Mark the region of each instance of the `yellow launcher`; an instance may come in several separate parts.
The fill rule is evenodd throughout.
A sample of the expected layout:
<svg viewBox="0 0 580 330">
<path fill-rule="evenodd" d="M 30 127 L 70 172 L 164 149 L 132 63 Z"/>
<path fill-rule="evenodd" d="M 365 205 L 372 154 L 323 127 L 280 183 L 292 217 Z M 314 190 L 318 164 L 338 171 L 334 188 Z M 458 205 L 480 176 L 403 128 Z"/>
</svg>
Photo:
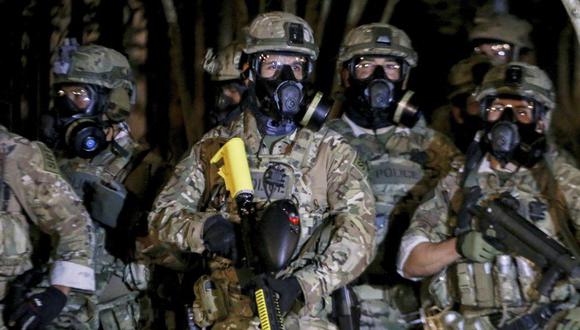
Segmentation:
<svg viewBox="0 0 580 330">
<path fill-rule="evenodd" d="M 246 153 L 244 143 L 241 138 L 236 137 L 229 140 L 210 160 L 211 164 L 215 164 L 223 159 L 223 166 L 219 169 L 218 174 L 225 180 L 226 189 L 230 192 L 230 196 L 234 199 L 241 193 L 248 193 L 253 194 L 253 187 Z"/>
</svg>

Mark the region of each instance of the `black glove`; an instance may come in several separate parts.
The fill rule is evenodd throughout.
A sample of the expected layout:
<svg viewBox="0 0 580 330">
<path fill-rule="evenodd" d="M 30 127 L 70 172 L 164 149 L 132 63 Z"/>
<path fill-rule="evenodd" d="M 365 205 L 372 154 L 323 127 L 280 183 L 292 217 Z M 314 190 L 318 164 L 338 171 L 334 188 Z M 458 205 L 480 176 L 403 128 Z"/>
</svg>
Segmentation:
<svg viewBox="0 0 580 330">
<path fill-rule="evenodd" d="M 268 275 L 264 280 L 270 289 L 278 294 L 279 298 L 279 305 L 281 314 L 284 315 L 293 307 L 297 300 L 303 300 L 303 295 L 302 290 L 298 281 L 295 277 L 292 276 L 284 279 L 276 279 Z"/>
<path fill-rule="evenodd" d="M 220 215 L 216 215 L 207 219 L 204 225 L 203 232 L 203 239 L 206 247 L 209 252 L 236 261 L 237 257 L 236 237 L 234 225 Z"/>
<path fill-rule="evenodd" d="M 22 304 L 16 308 L 16 311 L 10 315 L 8 325 L 10 328 L 17 329 L 41 329 L 48 325 L 52 320 L 58 316 L 66 304 L 67 299 L 66 295 L 56 288 L 51 286 L 43 292 L 32 296 Z"/>
</svg>

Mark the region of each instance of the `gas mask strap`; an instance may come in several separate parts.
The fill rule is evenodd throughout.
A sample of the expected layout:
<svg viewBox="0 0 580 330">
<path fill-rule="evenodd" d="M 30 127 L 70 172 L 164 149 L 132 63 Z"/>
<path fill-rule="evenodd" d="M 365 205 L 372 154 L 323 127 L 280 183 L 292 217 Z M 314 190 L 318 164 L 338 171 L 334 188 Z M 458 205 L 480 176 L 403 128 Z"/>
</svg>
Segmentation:
<svg viewBox="0 0 580 330">
<path fill-rule="evenodd" d="M 393 116 L 393 119 L 395 123 L 400 123 L 404 112 L 406 109 L 410 109 L 415 110 L 414 113 L 416 113 L 416 109 L 407 106 L 409 101 L 414 94 L 413 90 L 408 92 L 404 94 L 400 101 L 398 103 Z"/>
<path fill-rule="evenodd" d="M 306 127 L 310 121 L 318 106 L 318 105 L 322 99 L 323 95 L 323 93 L 319 92 L 317 92 L 308 107 L 303 117 L 300 122 L 301 126 Z"/>
</svg>

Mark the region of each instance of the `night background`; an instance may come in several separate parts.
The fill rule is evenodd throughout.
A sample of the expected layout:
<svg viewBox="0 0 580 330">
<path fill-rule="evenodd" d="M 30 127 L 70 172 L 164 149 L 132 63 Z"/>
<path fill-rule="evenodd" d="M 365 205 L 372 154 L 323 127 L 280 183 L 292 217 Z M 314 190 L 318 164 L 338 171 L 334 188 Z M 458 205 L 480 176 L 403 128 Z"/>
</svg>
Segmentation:
<svg viewBox="0 0 580 330">
<path fill-rule="evenodd" d="M 345 32 L 358 25 L 380 21 L 389 23 L 406 31 L 419 55 L 419 64 L 411 73 L 409 88 L 417 92 L 425 104 L 422 110 L 428 119 L 431 112 L 446 102 L 447 71 L 453 64 L 466 57 L 471 50 L 466 36 L 478 8 L 509 13 L 529 21 L 533 26 L 532 39 L 535 45 L 536 64 L 549 73 L 558 91 L 558 110 L 554 115 L 559 141 L 578 156 L 580 149 L 578 107 L 580 96 L 579 42 L 562 2 L 545 0 L 508 1 L 378 0 L 296 0 L 292 1 L 214 0 L 0 0 L 2 50 L 0 54 L 0 123 L 30 139 L 38 138 L 40 114 L 50 107 L 50 65 L 54 52 L 64 39 L 74 37 L 82 44 L 94 43 L 116 49 L 129 57 L 138 86 L 138 101 L 130 119 L 131 128 L 136 138 L 156 148 L 165 159 L 175 159 L 205 132 L 204 112 L 211 107 L 213 100 L 211 82 L 201 66 L 207 48 L 220 48 L 241 36 L 241 30 L 260 12 L 279 10 L 292 12 L 306 19 L 313 28 L 320 50 L 315 77 L 317 88 L 328 95 L 336 91 L 335 81 L 336 55 Z"/>
</svg>

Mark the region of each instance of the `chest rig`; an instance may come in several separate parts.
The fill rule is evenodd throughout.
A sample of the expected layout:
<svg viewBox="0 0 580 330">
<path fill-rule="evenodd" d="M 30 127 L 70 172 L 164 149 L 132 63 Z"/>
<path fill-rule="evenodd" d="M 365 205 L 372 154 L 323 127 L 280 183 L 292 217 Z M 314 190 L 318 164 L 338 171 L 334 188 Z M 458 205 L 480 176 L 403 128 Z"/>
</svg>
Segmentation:
<svg viewBox="0 0 580 330">
<path fill-rule="evenodd" d="M 410 132 L 398 133 L 395 127 L 380 135 L 366 134 L 356 137 L 350 126 L 342 120 L 331 121 L 330 127 L 342 135 L 357 152 L 359 157 L 364 163 L 367 170 L 368 178 L 374 195 L 377 218 L 376 223 L 378 242 L 382 241 L 389 226 L 389 220 L 401 213 L 410 214 L 418 204 L 420 198 L 419 194 L 411 194 L 412 189 L 425 177 L 424 167 L 427 162 L 427 154 L 423 151 L 419 141 Z"/>
<path fill-rule="evenodd" d="M 450 305 L 455 302 L 467 308 L 474 308 L 474 313 L 490 314 L 500 310 L 522 311 L 533 303 L 542 302 L 536 288 L 542 270 L 528 260 L 520 256 L 500 255 L 490 262 L 482 263 L 474 263 L 463 259 L 434 278 L 429 290 L 436 296 L 440 306 Z M 463 195 L 464 205 L 470 198 L 472 203 L 484 206 L 491 200 L 499 199 L 549 236 L 562 242 L 557 218 L 560 213 L 555 201 L 557 197 L 547 194 L 547 186 L 554 183 L 545 178 L 551 174 L 545 166 L 540 166 L 532 170 L 521 170 L 510 175 L 487 172 L 477 174 L 477 169 L 466 171 Z M 556 285 L 550 294 L 549 301 L 565 301 L 575 293 L 575 289 L 564 277 Z M 469 196 L 474 187 L 480 187 L 479 197 Z M 441 290 L 443 281 L 447 281 L 450 290 L 445 294 L 440 294 L 447 290 Z M 460 208 L 452 210 L 460 219 L 462 210 Z M 462 220 L 458 220 L 457 235 L 462 229 Z"/>
<path fill-rule="evenodd" d="M 133 167 L 134 163 L 131 152 L 124 148 L 115 144 L 111 144 L 108 148 L 92 159 L 85 159 L 77 157 L 72 159 L 64 158 L 59 158 L 59 165 L 62 172 L 77 194 L 83 201 L 92 218 L 96 223 L 104 225 L 111 228 L 115 228 L 120 214 L 127 196 L 127 189 L 124 187 L 123 182 Z"/>
<path fill-rule="evenodd" d="M 326 200 L 314 199 L 313 192 L 311 188 L 312 175 L 311 170 L 316 157 L 316 153 L 322 141 L 323 134 L 315 133 L 307 129 L 303 129 L 298 131 L 291 141 L 285 138 L 273 143 L 269 151 L 255 136 L 241 138 L 246 142 L 246 148 L 254 192 L 254 196 L 259 216 L 264 208 L 272 202 L 283 199 L 292 200 L 298 208 L 300 219 L 301 233 L 297 251 L 311 235 L 315 228 L 320 225 L 327 216 L 327 205 Z M 204 194 L 202 209 L 226 212 L 236 217 L 237 212 L 235 204 L 229 197 L 223 179 L 218 176 L 215 166 L 209 164 L 207 156 L 213 155 L 228 140 L 220 138 L 205 141 L 201 148 L 201 159 L 206 167 L 206 190 Z"/>
</svg>

